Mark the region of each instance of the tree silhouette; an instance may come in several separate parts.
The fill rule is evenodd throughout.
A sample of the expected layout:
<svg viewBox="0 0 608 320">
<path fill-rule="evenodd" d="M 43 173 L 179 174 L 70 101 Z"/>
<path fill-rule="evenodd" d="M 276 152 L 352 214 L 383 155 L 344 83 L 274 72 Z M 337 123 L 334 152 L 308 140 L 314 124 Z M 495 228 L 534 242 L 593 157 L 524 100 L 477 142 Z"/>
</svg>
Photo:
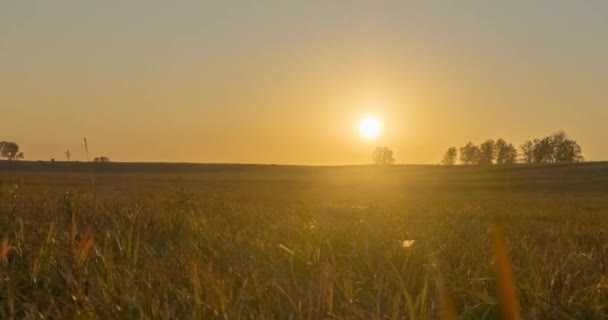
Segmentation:
<svg viewBox="0 0 608 320">
<path fill-rule="evenodd" d="M 0 158 L 3 158 L 9 160 L 20 160 L 24 159 L 24 153 L 19 151 L 19 145 L 16 143 L 12 142 L 0 141 Z"/>
<path fill-rule="evenodd" d="M 575 162 L 584 161 L 581 148 L 575 140 L 569 139 L 563 131 L 559 131 L 549 136 L 542 139 L 527 140 L 520 148 L 522 152 L 524 162 L 529 163 L 552 163 Z"/>
<path fill-rule="evenodd" d="M 582 155 L 582 150 L 580 146 L 577 142 L 568 138 L 565 132 L 559 130 L 550 137 L 553 147 L 553 160 L 556 162 L 579 162 L 584 161 L 584 157 Z"/>
<path fill-rule="evenodd" d="M 65 153 L 66 158 L 68 162 L 71 161 L 71 154 L 69 148 Z"/>
<path fill-rule="evenodd" d="M 522 161 L 525 163 L 533 163 L 535 158 L 534 155 L 534 151 L 536 143 L 535 141 L 527 140 L 520 147 L 522 157 Z"/>
<path fill-rule="evenodd" d="M 553 151 L 554 147 L 552 141 L 550 137 L 546 137 L 539 140 L 535 138 L 535 145 L 533 154 L 533 158 L 535 163 L 549 163 L 554 162 L 554 153 Z"/>
<path fill-rule="evenodd" d="M 372 159 L 374 164 L 381 165 L 393 164 L 395 160 L 393 157 L 393 151 L 390 149 L 386 147 L 376 147 L 372 155 Z"/>
<path fill-rule="evenodd" d="M 457 157 L 457 151 L 456 147 L 450 147 L 446 152 L 441 162 L 444 165 L 453 165 L 456 163 Z"/>
<path fill-rule="evenodd" d="M 94 162 L 106 163 L 111 161 L 110 160 L 108 157 L 102 156 L 100 157 L 98 157 L 94 158 Z"/>
<path fill-rule="evenodd" d="M 478 164 L 483 164 L 485 165 L 494 163 L 495 155 L 496 155 L 495 148 L 495 141 L 491 139 L 489 139 L 480 145 L 479 149 L 479 153 Z"/>
<path fill-rule="evenodd" d="M 512 164 L 517 162 L 517 158 L 518 154 L 516 149 L 511 143 L 507 143 L 504 139 L 498 139 L 495 144 L 496 162 L 498 164 Z"/>
<path fill-rule="evenodd" d="M 469 142 L 464 146 L 460 148 L 460 161 L 464 164 L 470 165 L 471 164 L 476 164 L 479 162 L 480 152 L 480 148 L 475 145 L 471 142 Z"/>
</svg>

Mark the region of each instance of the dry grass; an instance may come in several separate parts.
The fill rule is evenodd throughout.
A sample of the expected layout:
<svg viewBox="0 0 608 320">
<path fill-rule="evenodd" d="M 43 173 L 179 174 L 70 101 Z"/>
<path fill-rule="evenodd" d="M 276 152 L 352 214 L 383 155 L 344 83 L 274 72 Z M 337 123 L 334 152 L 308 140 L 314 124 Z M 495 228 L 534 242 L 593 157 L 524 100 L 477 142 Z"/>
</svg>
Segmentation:
<svg viewBox="0 0 608 320">
<path fill-rule="evenodd" d="M 207 180 L 197 178 L 184 182 L 154 180 L 154 176 L 132 178 L 99 176 L 95 192 L 88 185 L 41 176 L 45 181 L 28 178 L 22 184 L 7 178 L 0 191 L 0 297 L 0 318 L 127 318 L 164 319 L 174 318 L 267 319 L 494 319 L 503 317 L 507 319 L 578 319 L 607 317 L 608 300 L 604 252 L 608 247 L 602 234 L 608 225 L 608 198 L 601 192 L 576 193 L 505 190 L 496 191 L 450 189 L 446 190 L 400 189 L 388 182 L 366 187 L 335 178 L 300 181 L 293 180 L 269 181 L 226 179 Z M 491 228 L 497 222 L 502 228 Z"/>
</svg>

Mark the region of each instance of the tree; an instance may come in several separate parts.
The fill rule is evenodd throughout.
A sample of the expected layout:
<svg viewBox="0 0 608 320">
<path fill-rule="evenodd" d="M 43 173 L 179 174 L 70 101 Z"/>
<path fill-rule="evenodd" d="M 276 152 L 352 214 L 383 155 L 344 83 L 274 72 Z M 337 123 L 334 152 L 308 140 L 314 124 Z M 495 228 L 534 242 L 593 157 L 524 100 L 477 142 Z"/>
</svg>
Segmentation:
<svg viewBox="0 0 608 320">
<path fill-rule="evenodd" d="M 584 161 L 581 148 L 576 141 L 569 139 L 564 131 L 558 131 L 550 137 L 552 143 L 553 149 L 553 160 L 556 162 L 579 162 Z"/>
<path fill-rule="evenodd" d="M 108 157 L 102 156 L 100 157 L 98 157 L 94 158 L 94 162 L 98 162 L 105 163 L 110 162 L 110 159 Z"/>
<path fill-rule="evenodd" d="M 386 147 L 376 147 L 372 155 L 372 159 L 374 163 L 374 164 L 381 165 L 393 164 L 395 160 L 393 157 L 393 151 Z"/>
<path fill-rule="evenodd" d="M 65 153 L 66 158 L 68 162 L 71 160 L 71 154 L 69 148 Z"/>
<path fill-rule="evenodd" d="M 496 163 L 498 164 L 502 164 L 504 163 L 507 150 L 508 144 L 504 139 L 501 138 L 496 141 L 495 145 Z"/>
<path fill-rule="evenodd" d="M 535 142 L 534 147 L 533 158 L 535 163 L 550 163 L 554 162 L 554 147 L 551 137 L 546 137 L 540 140 L 536 139 L 533 141 Z"/>
<path fill-rule="evenodd" d="M 522 157 L 522 161 L 525 163 L 533 163 L 534 161 L 534 149 L 536 144 L 535 141 L 527 140 L 520 147 Z"/>
<path fill-rule="evenodd" d="M 553 144 L 549 136 L 545 138 L 541 139 L 527 140 L 521 147 L 524 162 L 529 163 L 549 163 L 554 162 Z"/>
<path fill-rule="evenodd" d="M 24 159 L 24 153 L 19 151 L 19 145 L 13 142 L 0 141 L 0 158 L 4 158 L 8 160 L 20 160 Z"/>
<path fill-rule="evenodd" d="M 518 152 L 514 145 L 510 143 L 505 147 L 504 154 L 504 158 L 502 164 L 513 164 L 517 163 L 518 156 Z"/>
<path fill-rule="evenodd" d="M 512 164 L 517 162 L 518 153 L 515 147 L 511 143 L 507 143 L 504 139 L 498 139 L 495 144 L 496 164 Z"/>
<path fill-rule="evenodd" d="M 479 161 L 480 151 L 479 147 L 478 147 L 471 142 L 469 142 L 464 146 L 460 148 L 460 161 L 464 164 L 477 164 Z"/>
<path fill-rule="evenodd" d="M 491 139 L 489 139 L 480 145 L 479 149 L 479 153 L 478 164 L 482 164 L 486 165 L 495 163 L 494 162 L 495 156 L 496 155 L 495 150 L 495 141 Z"/>
<path fill-rule="evenodd" d="M 457 151 L 456 147 L 450 147 L 446 152 L 443 158 L 441 163 L 444 165 L 453 165 L 456 163 L 457 157 Z"/>
<path fill-rule="evenodd" d="M 548 163 L 571 162 L 577 162 L 584 161 L 581 148 L 575 140 L 570 140 L 563 131 L 558 131 L 550 136 L 540 139 L 536 139 L 532 141 L 527 141 L 520 147 L 522 151 L 523 160 L 528 163 Z"/>
</svg>

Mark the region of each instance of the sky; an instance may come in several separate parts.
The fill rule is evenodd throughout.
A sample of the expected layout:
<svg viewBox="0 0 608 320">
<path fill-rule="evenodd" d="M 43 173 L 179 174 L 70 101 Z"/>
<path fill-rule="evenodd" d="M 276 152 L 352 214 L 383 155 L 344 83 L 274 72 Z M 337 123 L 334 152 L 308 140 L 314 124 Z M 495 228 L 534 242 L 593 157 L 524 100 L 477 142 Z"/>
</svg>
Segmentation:
<svg viewBox="0 0 608 320">
<path fill-rule="evenodd" d="M 104 155 L 115 161 L 211 162 L 331 165 L 369 163 L 375 146 L 391 147 L 398 163 L 439 163 L 446 148 L 502 137 L 518 146 L 528 139 L 545 136 L 562 129 L 581 144 L 586 160 L 608 160 L 608 129 L 608 0 L 574 1 L 558 0 L 530 1 L 388 1 L 328 0 L 186 1 L 134 0 L 126 1 L 0 0 L 0 140 L 17 141 L 28 160 L 65 159 L 64 152 L 69 149 L 74 160 L 87 160 L 82 137 L 88 138 L 91 157 Z M 374 115 L 383 123 L 382 134 L 375 140 L 362 139 L 357 132 L 358 121 L 367 115 Z"/>
</svg>

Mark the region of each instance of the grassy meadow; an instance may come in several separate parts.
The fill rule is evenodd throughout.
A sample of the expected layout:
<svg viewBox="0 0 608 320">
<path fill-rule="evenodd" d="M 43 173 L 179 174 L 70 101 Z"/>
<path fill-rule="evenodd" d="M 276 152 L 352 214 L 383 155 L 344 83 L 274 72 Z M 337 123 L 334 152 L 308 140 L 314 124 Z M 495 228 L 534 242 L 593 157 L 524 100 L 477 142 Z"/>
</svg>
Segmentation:
<svg viewBox="0 0 608 320">
<path fill-rule="evenodd" d="M 608 163 L 531 166 L 392 166 L 312 167 L 233 165 L 0 162 L 0 319 L 330 319 L 499 319 L 505 310 L 501 289 L 500 261 L 508 262 L 522 319 L 598 319 L 608 317 L 608 217 Z M 496 243 L 508 251 L 501 261 Z M 496 237 L 495 230 L 502 230 L 504 238 Z"/>
</svg>

